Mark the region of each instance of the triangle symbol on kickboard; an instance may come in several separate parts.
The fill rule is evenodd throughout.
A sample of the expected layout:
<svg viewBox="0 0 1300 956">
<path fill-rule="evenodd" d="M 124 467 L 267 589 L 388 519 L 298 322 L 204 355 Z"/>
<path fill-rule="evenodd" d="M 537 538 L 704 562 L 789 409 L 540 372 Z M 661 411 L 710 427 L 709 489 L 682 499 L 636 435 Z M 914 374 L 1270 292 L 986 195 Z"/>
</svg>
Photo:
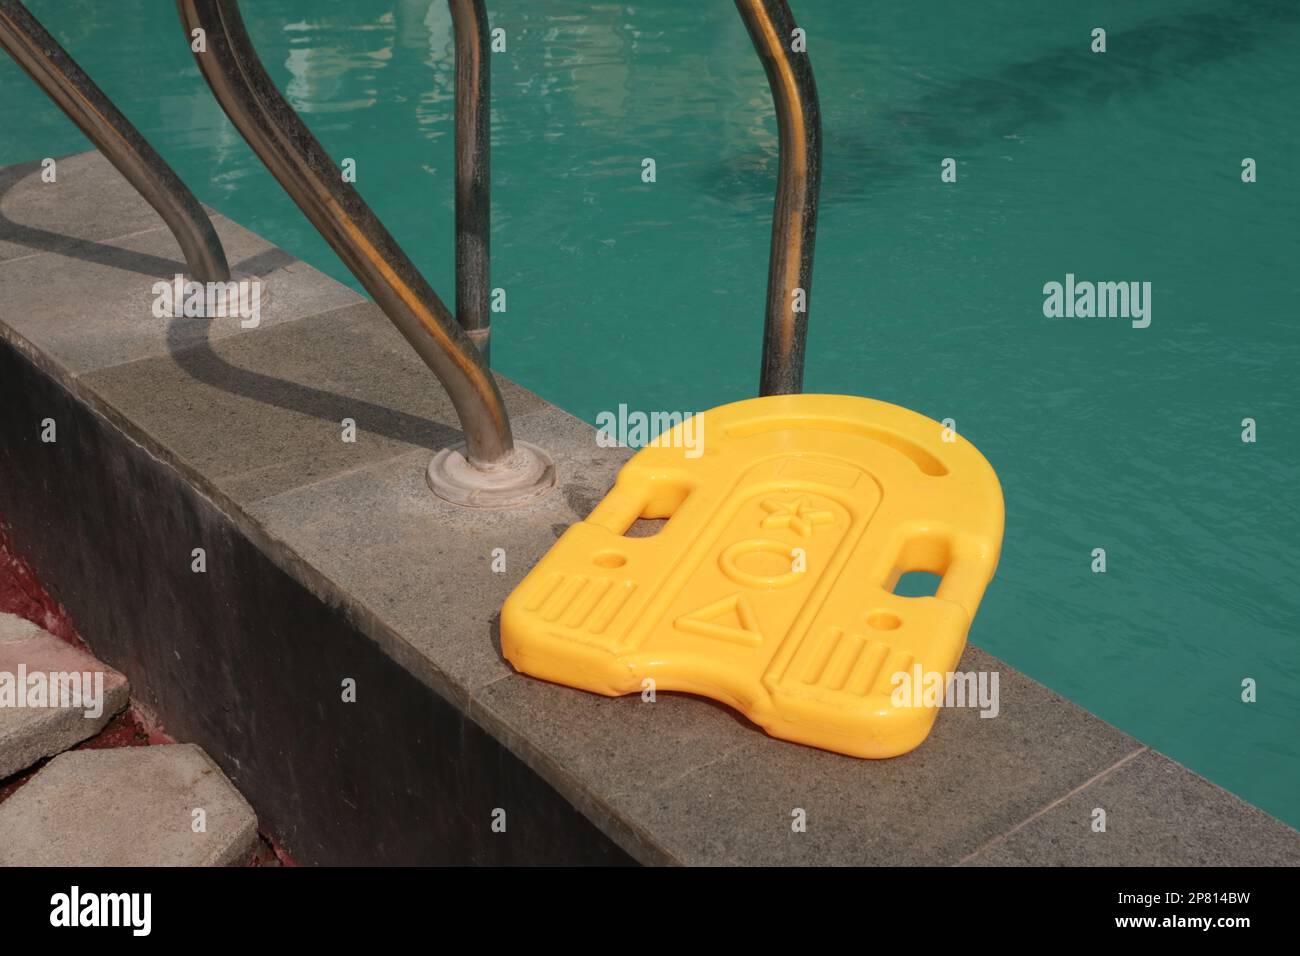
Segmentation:
<svg viewBox="0 0 1300 956">
<path fill-rule="evenodd" d="M 727 641 L 753 647 L 759 646 L 762 641 L 755 614 L 743 593 L 738 593 L 707 605 L 676 619 L 673 625 L 678 629 L 698 635 Z"/>
</svg>

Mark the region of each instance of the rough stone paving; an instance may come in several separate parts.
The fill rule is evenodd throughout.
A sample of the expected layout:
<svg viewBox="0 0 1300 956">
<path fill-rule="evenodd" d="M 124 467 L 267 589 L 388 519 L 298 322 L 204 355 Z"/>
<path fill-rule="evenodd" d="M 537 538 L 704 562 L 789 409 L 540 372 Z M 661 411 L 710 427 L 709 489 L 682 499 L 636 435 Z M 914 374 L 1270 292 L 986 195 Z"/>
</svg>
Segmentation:
<svg viewBox="0 0 1300 956">
<path fill-rule="evenodd" d="M 269 846 L 258 838 L 256 814 L 205 753 L 194 745 L 175 745 L 160 733 L 149 734 L 126 709 L 130 689 L 125 677 L 92 657 L 62 610 L 0 534 L 0 866 L 64 866 L 273 865 L 279 862 Z M 28 618 L 34 617 L 63 634 L 59 638 Z M 70 676 L 87 680 L 56 682 Z"/>
<path fill-rule="evenodd" d="M 100 732 L 128 702 L 129 690 L 126 677 L 23 618 L 0 612 L 0 781 L 46 758 L 51 757 Z"/>
</svg>

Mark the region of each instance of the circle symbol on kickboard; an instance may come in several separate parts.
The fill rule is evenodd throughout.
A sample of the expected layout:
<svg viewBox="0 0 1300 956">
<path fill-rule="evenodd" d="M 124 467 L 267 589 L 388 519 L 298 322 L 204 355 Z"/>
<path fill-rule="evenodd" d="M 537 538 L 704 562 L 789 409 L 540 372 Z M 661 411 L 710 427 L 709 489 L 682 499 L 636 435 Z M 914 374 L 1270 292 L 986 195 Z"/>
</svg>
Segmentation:
<svg viewBox="0 0 1300 956">
<path fill-rule="evenodd" d="M 806 573 L 792 570 L 793 559 L 791 546 L 774 539 L 744 539 L 727 547 L 718 558 L 720 568 L 725 575 L 737 583 L 749 588 L 767 590 L 789 587 L 799 582 Z"/>
</svg>

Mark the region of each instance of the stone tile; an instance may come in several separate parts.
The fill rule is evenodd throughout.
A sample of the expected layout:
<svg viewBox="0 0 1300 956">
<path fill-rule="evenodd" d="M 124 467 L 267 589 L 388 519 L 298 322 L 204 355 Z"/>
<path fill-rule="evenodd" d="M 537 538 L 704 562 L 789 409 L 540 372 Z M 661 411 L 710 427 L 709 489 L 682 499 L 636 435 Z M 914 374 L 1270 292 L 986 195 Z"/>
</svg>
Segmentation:
<svg viewBox="0 0 1300 956">
<path fill-rule="evenodd" d="M 554 457 L 560 482 L 552 492 L 525 506 L 501 512 L 472 511 L 442 501 L 429 492 L 424 474 L 431 452 L 422 449 L 251 504 L 248 512 L 269 532 L 374 615 L 379 624 L 401 638 L 389 641 L 390 652 L 435 682 L 438 689 L 467 705 L 469 692 L 513 672 L 499 653 L 498 617 L 505 597 L 566 527 L 585 516 L 610 487 L 627 451 L 597 448 L 591 427 L 554 408 L 539 405 L 534 412 L 520 415 L 519 434 L 544 446 Z M 506 571 L 494 574 L 490 565 L 494 548 L 505 550 Z M 509 385 L 506 402 L 514 409 L 526 405 L 523 391 Z"/>
<path fill-rule="evenodd" d="M 762 732 L 722 704 L 690 695 L 660 692 L 652 703 L 637 695 L 609 698 L 550 683 L 514 673 L 476 692 L 470 714 L 533 767 L 560 786 L 566 798 L 646 864 L 669 861 L 654 842 L 639 830 L 635 816 L 624 817 L 624 808 L 645 793 L 660 788 L 753 742 L 753 735 Z"/>
<path fill-rule="evenodd" d="M 654 835 L 666 853 L 682 864 L 950 865 L 1140 747 L 1135 741 L 977 649 L 969 646 L 959 668 L 1000 671 L 1001 709 L 999 717 L 985 720 L 974 709 L 950 709 L 941 713 L 928 740 L 912 753 L 885 761 L 858 760 L 765 737 L 756 729 L 751 743 L 665 787 L 640 794 L 619 809 Z M 792 831 L 795 809 L 806 812 L 806 832 Z"/>
<path fill-rule="evenodd" d="M 208 341 L 236 335 L 255 335 L 275 325 L 364 301 L 357 293 L 323 275 L 227 219 L 217 216 L 213 220 L 234 271 L 261 278 L 268 299 L 262 308 L 259 328 L 243 329 L 236 317 L 212 319 L 156 318 L 152 315 L 153 284 L 185 270 L 179 249 L 166 227 L 95 243 L 77 242 L 64 247 L 58 255 L 47 254 L 0 263 L 0 318 L 20 336 L 68 370 L 80 374 L 142 358 L 164 356 Z"/>
<path fill-rule="evenodd" d="M 89 388 L 236 501 L 244 505 L 337 474 L 418 449 L 433 450 L 461 440 L 459 423 L 442 386 L 375 304 L 366 302 L 294 322 L 220 338 L 169 355 L 110 367 L 83 377 Z M 503 382 L 508 407 L 524 411 L 541 403 L 530 393 Z M 342 441 L 344 418 L 356 422 L 356 442 Z"/>
<path fill-rule="evenodd" d="M 73 751 L 56 758 L 0 806 L 0 866 L 227 866 L 248 863 L 258 844 L 254 811 L 202 749 L 189 743 L 180 745 Z M 194 832 L 195 809 L 204 810 L 206 832 Z"/>
<path fill-rule="evenodd" d="M 32 766 L 42 759 L 57 754 L 98 733 L 128 703 L 129 691 L 127 679 L 121 674 L 87 654 L 53 636 L 38 626 L 15 615 L 0 613 L 0 780 Z M 7 693 L 19 694 L 20 675 L 52 674 L 91 675 L 88 691 L 79 690 L 80 704 L 70 707 L 34 706 L 19 707 L 2 696 Z M 50 686 L 47 678 L 42 686 Z"/>
<path fill-rule="evenodd" d="M 1147 750 L 1002 838 L 996 840 L 969 859 L 966 865 L 1160 866 L 1300 866 L 1300 833 L 1156 752 Z M 1099 807 L 1106 811 L 1106 833 L 1092 832 L 1093 810 Z"/>
<path fill-rule="evenodd" d="M 162 227 L 162 219 L 97 150 L 56 158 L 56 182 L 42 182 L 40 161 L 0 168 L 0 262 L 47 252 L 65 250 L 78 244 L 78 240 L 89 243 Z"/>
</svg>

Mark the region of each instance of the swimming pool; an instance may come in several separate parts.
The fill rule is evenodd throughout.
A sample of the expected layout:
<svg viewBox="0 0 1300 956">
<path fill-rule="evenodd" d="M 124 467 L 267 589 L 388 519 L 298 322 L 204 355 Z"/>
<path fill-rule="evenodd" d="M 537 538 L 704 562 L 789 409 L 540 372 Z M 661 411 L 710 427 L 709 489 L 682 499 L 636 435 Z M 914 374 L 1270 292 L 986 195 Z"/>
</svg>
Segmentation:
<svg viewBox="0 0 1300 956">
<path fill-rule="evenodd" d="M 1300 393 L 1291 277 L 1300 252 L 1294 95 L 1300 66 L 1300 8 L 1284 2 L 1100 3 L 1078 12 L 1017 0 L 988 9 L 955 2 L 855 4 L 797 1 L 818 81 L 826 136 L 806 389 L 869 395 L 954 421 L 999 470 L 1008 509 L 1003 558 L 970 639 L 1137 737 L 1292 824 L 1300 826 L 1299 538 L 1292 480 L 1300 455 L 1284 424 Z M 731 4 L 490 3 L 491 23 L 507 30 L 507 50 L 493 57 L 493 285 L 507 289 L 508 312 L 494 316 L 494 361 L 499 370 L 588 421 L 622 403 L 634 409 L 698 410 L 755 394 L 777 137 L 762 70 Z M 357 160 L 358 187 L 445 299 L 453 288 L 450 20 L 442 0 L 367 0 L 323 12 L 304 0 L 261 0 L 243 13 L 270 72 L 332 155 Z M 353 280 L 231 128 L 199 77 L 170 4 L 127 0 L 110 5 L 33 0 L 28 4 L 206 202 L 352 286 Z M 0 164 L 82 150 L 87 142 L 9 60 L 0 58 Z M 1151 283 L 1149 328 L 1123 318 L 1047 318 L 1043 285 L 1067 278 Z M 1107 29 L 1107 53 L 1090 52 L 1090 32 Z M 1258 183 L 1240 181 L 1244 157 L 1258 161 Z M 957 159 L 957 182 L 941 182 L 941 160 Z M 1257 420 L 1258 442 L 1241 441 L 1243 418 Z M 641 182 L 643 158 L 656 158 L 657 182 Z M 1245 678 L 1258 682 L 1258 702 L 1241 701 Z M 1092 573 L 1094 548 L 1106 549 L 1106 573 Z"/>
</svg>

